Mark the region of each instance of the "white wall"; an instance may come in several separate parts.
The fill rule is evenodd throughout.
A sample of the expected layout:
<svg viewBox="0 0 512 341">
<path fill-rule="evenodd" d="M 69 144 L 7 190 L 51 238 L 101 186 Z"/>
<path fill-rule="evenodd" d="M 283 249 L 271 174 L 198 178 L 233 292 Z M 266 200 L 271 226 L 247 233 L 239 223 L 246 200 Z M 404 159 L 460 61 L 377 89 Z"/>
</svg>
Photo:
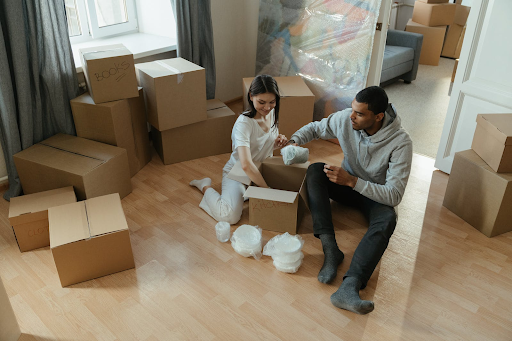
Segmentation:
<svg viewBox="0 0 512 341">
<path fill-rule="evenodd" d="M 139 28 L 139 32 L 175 38 L 176 36 L 176 24 L 172 9 L 171 0 L 136 0 L 136 4 L 137 16 Z"/>
<path fill-rule="evenodd" d="M 228 101 L 236 98 L 242 96 L 242 78 L 247 77 L 253 77 L 255 74 L 256 52 L 257 35 L 259 8 L 259 0 L 211 0 L 211 8 L 214 42 L 216 73 L 216 97 L 222 101 Z"/>
</svg>

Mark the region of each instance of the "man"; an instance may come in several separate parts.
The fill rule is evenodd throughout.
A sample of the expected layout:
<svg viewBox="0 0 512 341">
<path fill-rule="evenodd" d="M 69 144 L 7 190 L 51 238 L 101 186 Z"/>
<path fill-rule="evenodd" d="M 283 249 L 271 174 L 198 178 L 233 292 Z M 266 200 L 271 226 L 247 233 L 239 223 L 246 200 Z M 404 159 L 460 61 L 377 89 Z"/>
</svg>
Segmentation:
<svg viewBox="0 0 512 341">
<path fill-rule="evenodd" d="M 290 140 L 292 144 L 301 145 L 315 139 L 325 139 L 338 138 L 344 157 L 341 167 L 319 163 L 312 164 L 308 169 L 306 180 L 315 236 L 321 240 L 324 256 L 324 263 L 318 275 L 318 280 L 323 283 L 330 283 L 336 276 L 338 267 L 345 255 L 337 246 L 331 212 L 330 199 L 346 204 L 352 204 L 361 209 L 369 222 L 369 227 L 354 253 L 352 261 L 340 287 L 331 297 L 331 302 L 337 307 L 361 314 L 370 313 L 374 308 L 374 302 L 360 299 L 359 290 L 364 288 L 381 258 L 395 229 L 397 216 L 394 207 L 400 203 L 409 177 L 412 159 L 412 142 L 407 132 L 401 128 L 401 121 L 383 89 L 377 86 L 372 86 L 360 91 L 352 102 L 352 107 L 335 113 L 320 121 L 310 123 L 294 133 Z"/>
</svg>

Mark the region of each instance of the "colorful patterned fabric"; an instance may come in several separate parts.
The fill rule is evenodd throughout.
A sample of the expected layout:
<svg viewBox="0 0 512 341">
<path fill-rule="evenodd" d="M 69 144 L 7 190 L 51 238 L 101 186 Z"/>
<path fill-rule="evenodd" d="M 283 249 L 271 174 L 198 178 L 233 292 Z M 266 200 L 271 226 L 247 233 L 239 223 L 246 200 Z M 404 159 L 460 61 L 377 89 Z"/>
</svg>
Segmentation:
<svg viewBox="0 0 512 341">
<path fill-rule="evenodd" d="M 376 24 L 382 0 L 261 0 L 260 7 L 256 70 L 256 74 L 269 74 L 273 76 L 301 76 L 314 94 L 316 98 L 314 113 L 314 119 L 318 120 L 331 114 L 349 107 L 357 92 L 365 87 L 369 68 Z"/>
</svg>

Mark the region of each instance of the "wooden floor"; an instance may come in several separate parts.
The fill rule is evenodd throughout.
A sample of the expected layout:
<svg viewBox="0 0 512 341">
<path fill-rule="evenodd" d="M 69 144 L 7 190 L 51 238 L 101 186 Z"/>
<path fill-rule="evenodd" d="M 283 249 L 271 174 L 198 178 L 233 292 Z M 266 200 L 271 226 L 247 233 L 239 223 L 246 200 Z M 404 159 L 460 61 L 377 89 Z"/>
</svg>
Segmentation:
<svg viewBox="0 0 512 341">
<path fill-rule="evenodd" d="M 0 200 L 0 272 L 23 333 L 22 340 L 342 340 L 512 340 L 512 233 L 488 239 L 442 206 L 448 176 L 433 169 L 433 159 L 415 155 L 412 172 L 404 199 L 399 207 L 399 223 L 385 254 L 362 296 L 375 301 L 375 311 L 364 317 L 332 307 L 329 297 L 341 283 L 342 275 L 348 268 L 354 251 L 367 227 L 358 212 L 333 203 L 333 212 L 338 243 L 346 256 L 337 279 L 330 285 L 318 283 L 316 276 L 323 260 L 320 242 L 312 234 L 311 216 L 307 214 L 299 232 L 305 241 L 303 265 L 295 275 L 277 272 L 268 256 L 258 260 L 237 255 L 229 243 L 217 242 L 214 230 L 215 221 L 199 208 L 200 192 L 188 185 L 190 180 L 208 176 L 212 178 L 214 188 L 219 189 L 222 168 L 229 154 L 165 166 L 155 153 L 152 161 L 132 179 L 134 191 L 122 201 L 130 229 L 136 268 L 66 288 L 61 288 L 49 247 L 20 254 L 8 221 L 8 202 Z M 311 160 L 338 163 L 342 156 L 338 145 L 322 141 L 309 143 Z M 263 231 L 264 242 L 268 241 L 276 233 Z M 248 223 L 247 206 L 240 224 Z"/>
</svg>

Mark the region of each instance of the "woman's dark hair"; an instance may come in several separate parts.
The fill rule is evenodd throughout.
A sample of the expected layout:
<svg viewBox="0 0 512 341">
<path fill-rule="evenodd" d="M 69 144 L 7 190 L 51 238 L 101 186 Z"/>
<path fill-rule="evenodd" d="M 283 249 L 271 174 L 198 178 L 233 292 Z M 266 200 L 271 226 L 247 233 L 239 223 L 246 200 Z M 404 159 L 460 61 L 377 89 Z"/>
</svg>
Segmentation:
<svg viewBox="0 0 512 341">
<path fill-rule="evenodd" d="M 278 126 L 279 113 L 280 101 L 280 96 L 278 87 L 277 83 L 273 77 L 269 75 L 257 75 L 253 80 L 250 86 L 249 90 L 247 94 L 247 99 L 249 103 L 250 109 L 242 113 L 246 116 L 253 118 L 257 112 L 251 99 L 251 96 L 256 96 L 260 94 L 269 93 L 273 93 L 276 97 L 276 104 L 274 108 L 274 123 L 271 127 Z"/>
</svg>

